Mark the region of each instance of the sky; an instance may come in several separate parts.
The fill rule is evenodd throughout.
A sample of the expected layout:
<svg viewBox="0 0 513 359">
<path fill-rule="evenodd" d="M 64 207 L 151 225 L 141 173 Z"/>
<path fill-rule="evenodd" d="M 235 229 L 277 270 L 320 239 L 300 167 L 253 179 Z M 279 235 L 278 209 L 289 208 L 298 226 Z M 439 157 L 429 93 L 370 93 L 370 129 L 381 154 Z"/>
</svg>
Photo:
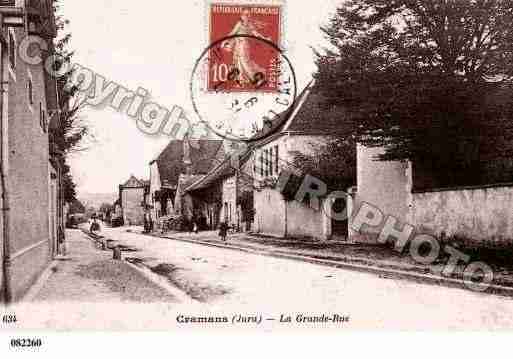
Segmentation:
<svg viewBox="0 0 513 359">
<path fill-rule="evenodd" d="M 194 118 L 189 91 L 189 81 L 195 61 L 208 44 L 207 1 L 175 0 L 98 0 L 78 1 L 62 1 L 61 14 L 71 22 L 66 30 L 72 34 L 71 47 L 75 52 L 73 61 L 133 91 L 140 86 L 150 91 L 152 100 L 170 109 L 175 105 L 182 107 L 190 118 Z M 158 156 L 170 139 L 164 135 L 146 135 L 137 128 L 135 121 L 124 113 L 119 113 L 109 108 L 98 109 L 87 107 L 81 113 L 94 135 L 94 141 L 88 145 L 88 150 L 73 155 L 70 159 L 72 173 L 80 193 L 115 193 L 119 184 L 125 182 L 132 174 L 140 178 L 149 179 L 149 162 Z M 311 47 L 317 48 L 326 43 L 318 26 L 327 22 L 341 0 L 306 1 L 302 0 L 289 0 L 285 2 L 283 32 L 285 52 L 295 68 L 299 91 L 309 82 L 315 69 Z M 250 0 L 251 4 L 265 4 L 270 0 Z M 248 0 L 242 0 L 238 3 L 246 4 Z M 231 0 L 223 0 L 224 4 Z"/>
</svg>

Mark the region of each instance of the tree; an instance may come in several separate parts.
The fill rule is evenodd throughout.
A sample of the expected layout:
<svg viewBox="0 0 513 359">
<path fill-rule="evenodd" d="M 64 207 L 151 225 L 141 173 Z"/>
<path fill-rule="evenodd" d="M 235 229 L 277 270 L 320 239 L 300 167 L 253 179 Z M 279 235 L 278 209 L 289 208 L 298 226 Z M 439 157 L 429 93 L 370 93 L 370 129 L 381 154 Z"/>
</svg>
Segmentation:
<svg viewBox="0 0 513 359">
<path fill-rule="evenodd" d="M 328 188 L 328 192 L 337 191 L 344 191 L 356 184 L 356 146 L 355 142 L 351 140 L 335 139 L 318 148 L 311 154 L 307 154 L 299 152 L 293 153 L 294 157 L 293 163 L 295 168 L 300 170 L 301 175 L 309 175 L 323 181 Z"/>
<path fill-rule="evenodd" d="M 62 185 L 63 189 L 63 197 L 65 202 L 68 203 L 72 203 L 76 198 L 77 194 L 76 190 L 76 186 L 72 178 L 68 165 L 64 164 L 63 171 Z"/>
<path fill-rule="evenodd" d="M 285 200 L 290 201 L 295 200 L 298 191 L 308 175 L 323 182 L 326 186 L 326 194 L 336 191 L 345 191 L 356 184 L 356 144 L 353 139 L 339 139 L 329 139 L 326 144 L 315 147 L 312 153 L 305 153 L 297 151 L 292 152 L 293 159 L 291 163 L 283 163 L 285 171 L 279 176 L 288 176 L 284 186 L 280 190 Z M 272 187 L 278 183 L 273 182 Z"/>
<path fill-rule="evenodd" d="M 426 165 L 434 170 L 468 177 L 468 171 L 459 172 L 454 169 L 477 169 L 482 162 L 509 157 L 513 147 L 513 98 L 512 94 L 513 66 L 513 2 L 506 0 L 348 0 L 340 7 L 327 26 L 321 28 L 330 43 L 329 47 L 315 52 L 318 70 L 315 76 L 321 92 L 325 99 L 323 106 L 340 118 L 339 135 L 343 138 L 354 136 L 357 141 L 371 147 L 384 147 L 385 151 L 379 158 L 383 160 L 409 160 Z"/>
<path fill-rule="evenodd" d="M 50 126 L 49 131 L 51 142 L 55 149 L 64 155 L 63 168 L 63 186 L 64 200 L 69 203 L 76 199 L 76 186 L 71 175 L 70 168 L 66 163 L 69 154 L 87 149 L 84 145 L 85 139 L 92 138 L 88 127 L 80 113 L 83 104 L 76 100 L 78 89 L 76 86 L 67 86 L 68 82 L 72 75 L 71 71 L 62 76 L 57 79 L 57 89 L 59 102 L 58 106 L 60 111 L 53 115 L 56 117 L 54 122 L 55 126 Z M 69 43 L 72 35 L 68 33 L 63 34 L 69 21 L 63 18 L 59 13 L 59 0 L 54 0 L 54 9 L 56 20 L 56 26 L 58 33 L 57 39 L 54 44 L 54 52 L 56 56 L 56 60 L 54 64 L 56 70 L 67 64 L 71 64 L 74 52 L 69 49 Z"/>
<path fill-rule="evenodd" d="M 79 200 L 75 200 L 71 202 L 70 203 L 69 210 L 69 214 L 84 214 L 85 212 L 85 207 Z"/>
</svg>

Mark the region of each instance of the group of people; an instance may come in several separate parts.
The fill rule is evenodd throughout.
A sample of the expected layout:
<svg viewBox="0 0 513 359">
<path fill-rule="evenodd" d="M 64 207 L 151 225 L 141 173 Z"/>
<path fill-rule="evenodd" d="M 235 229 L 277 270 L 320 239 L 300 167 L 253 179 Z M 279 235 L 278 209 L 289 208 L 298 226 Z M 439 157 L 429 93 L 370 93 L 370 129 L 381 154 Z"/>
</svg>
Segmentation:
<svg viewBox="0 0 513 359">
<path fill-rule="evenodd" d="M 196 217 L 191 220 L 189 227 L 189 232 L 197 233 L 201 230 L 208 228 L 207 221 L 206 217 L 199 216 L 201 217 Z M 231 227 L 225 222 L 221 222 L 219 226 L 219 235 L 223 241 L 226 241 L 228 232 Z M 144 217 L 144 232 L 149 233 L 153 231 L 153 220 L 148 212 Z"/>
<path fill-rule="evenodd" d="M 202 229 L 207 228 L 207 224 L 206 219 L 205 217 L 203 221 L 202 220 L 201 216 L 199 220 L 193 219 L 191 222 L 190 232 L 197 233 Z M 230 228 L 230 226 L 225 222 L 221 222 L 219 226 L 219 235 L 223 241 L 226 241 L 227 235 Z"/>
<path fill-rule="evenodd" d="M 101 230 L 100 225 L 98 221 L 98 216 L 95 214 L 94 213 L 91 217 L 90 224 L 90 232 L 93 233 Z"/>
</svg>

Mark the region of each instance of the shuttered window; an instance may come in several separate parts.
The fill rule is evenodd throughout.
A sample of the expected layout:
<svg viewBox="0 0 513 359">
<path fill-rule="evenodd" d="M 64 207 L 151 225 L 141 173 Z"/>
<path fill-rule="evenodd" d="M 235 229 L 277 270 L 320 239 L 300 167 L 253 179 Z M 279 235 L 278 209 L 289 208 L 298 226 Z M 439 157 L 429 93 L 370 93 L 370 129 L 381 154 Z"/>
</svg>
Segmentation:
<svg viewBox="0 0 513 359">
<path fill-rule="evenodd" d="M 273 176 L 273 172 L 274 168 L 273 163 L 274 158 L 273 157 L 273 149 L 272 146 L 269 150 L 269 170 L 270 176 Z"/>
<path fill-rule="evenodd" d="M 275 165 L 275 172 L 278 176 L 279 174 L 279 147 L 277 144 L 275 147 Z"/>
</svg>

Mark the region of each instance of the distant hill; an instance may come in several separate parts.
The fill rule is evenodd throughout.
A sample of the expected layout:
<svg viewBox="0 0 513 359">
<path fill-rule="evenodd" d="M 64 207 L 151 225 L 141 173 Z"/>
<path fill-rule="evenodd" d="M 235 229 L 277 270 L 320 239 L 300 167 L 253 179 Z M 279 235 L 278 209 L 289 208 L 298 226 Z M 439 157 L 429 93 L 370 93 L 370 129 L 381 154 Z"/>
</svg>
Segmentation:
<svg viewBox="0 0 513 359">
<path fill-rule="evenodd" d="M 91 193 L 83 192 L 85 193 L 79 193 L 78 199 L 83 203 L 86 208 L 93 207 L 97 209 L 102 205 L 100 204 L 106 203 L 111 204 L 117 199 L 118 195 L 117 193 Z"/>
</svg>

